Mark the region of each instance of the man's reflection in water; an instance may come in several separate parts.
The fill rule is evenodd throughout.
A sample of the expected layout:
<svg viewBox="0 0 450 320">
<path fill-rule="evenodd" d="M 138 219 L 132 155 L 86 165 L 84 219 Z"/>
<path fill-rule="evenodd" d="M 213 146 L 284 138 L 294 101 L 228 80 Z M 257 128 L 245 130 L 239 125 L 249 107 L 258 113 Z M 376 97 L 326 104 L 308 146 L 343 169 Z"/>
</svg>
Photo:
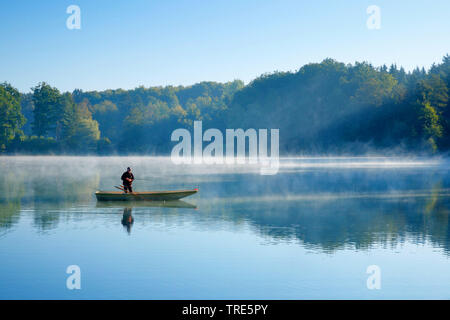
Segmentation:
<svg viewBox="0 0 450 320">
<path fill-rule="evenodd" d="M 124 208 L 122 220 L 121 222 L 122 224 L 126 229 L 129 235 L 131 232 L 131 228 L 134 222 L 134 219 L 132 215 L 132 208 Z"/>
</svg>

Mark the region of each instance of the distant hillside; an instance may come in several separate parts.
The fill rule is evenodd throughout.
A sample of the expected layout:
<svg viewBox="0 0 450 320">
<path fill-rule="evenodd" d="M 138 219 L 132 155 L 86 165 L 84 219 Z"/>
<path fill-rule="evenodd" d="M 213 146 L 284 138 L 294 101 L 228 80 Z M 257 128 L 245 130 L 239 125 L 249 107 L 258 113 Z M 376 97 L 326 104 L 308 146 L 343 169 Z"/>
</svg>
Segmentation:
<svg viewBox="0 0 450 320">
<path fill-rule="evenodd" d="M 171 149 L 170 134 L 174 129 L 182 127 L 190 129 L 194 120 L 203 120 L 203 128 L 280 128 L 280 152 L 294 154 L 358 154 L 368 152 L 444 152 L 450 149 L 450 110 L 449 103 L 450 73 L 450 56 L 446 55 L 441 64 L 433 65 L 430 70 L 418 69 L 408 73 L 394 65 L 375 68 L 369 63 L 342 64 L 331 59 L 305 65 L 295 72 L 277 72 L 263 75 L 246 85 L 238 80 L 226 83 L 202 82 L 191 86 L 139 88 L 131 90 L 115 90 L 63 93 L 45 83 L 38 84 L 30 94 L 20 94 L 7 83 L 0 86 L 0 127 L 4 128 L 0 141 L 2 152 L 17 153 L 70 153 L 167 154 Z"/>
</svg>

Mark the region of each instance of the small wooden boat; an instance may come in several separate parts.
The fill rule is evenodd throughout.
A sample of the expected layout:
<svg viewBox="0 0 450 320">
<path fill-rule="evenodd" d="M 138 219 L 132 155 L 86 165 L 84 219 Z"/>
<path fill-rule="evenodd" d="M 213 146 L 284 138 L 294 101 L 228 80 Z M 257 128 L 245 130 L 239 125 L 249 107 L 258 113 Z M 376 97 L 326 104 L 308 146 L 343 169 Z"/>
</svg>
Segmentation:
<svg viewBox="0 0 450 320">
<path fill-rule="evenodd" d="M 197 206 L 186 202 L 182 200 L 171 200 L 167 201 L 98 201 L 95 208 L 148 208 L 155 207 L 176 208 L 197 209 Z"/>
<path fill-rule="evenodd" d="M 194 194 L 198 192 L 198 189 L 194 189 L 190 190 L 163 191 L 142 192 L 138 192 L 126 193 L 118 191 L 97 191 L 95 194 L 98 201 L 166 201 L 177 200 Z"/>
</svg>

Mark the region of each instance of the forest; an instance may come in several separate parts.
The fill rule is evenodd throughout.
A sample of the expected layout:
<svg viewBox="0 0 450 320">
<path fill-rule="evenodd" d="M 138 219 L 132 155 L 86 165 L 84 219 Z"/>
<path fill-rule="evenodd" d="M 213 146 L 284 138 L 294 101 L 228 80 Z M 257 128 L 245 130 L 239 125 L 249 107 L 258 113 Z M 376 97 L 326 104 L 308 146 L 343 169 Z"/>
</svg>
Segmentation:
<svg viewBox="0 0 450 320">
<path fill-rule="evenodd" d="M 224 83 L 203 82 L 188 86 L 140 87 L 130 90 L 81 91 L 63 92 L 45 82 L 38 83 L 27 93 L 21 93 L 9 83 L 0 83 L 0 154 L 68 154 L 128 155 L 133 154 L 168 155 L 175 143 L 170 141 L 171 132 L 179 127 L 192 130 L 193 120 L 203 120 L 203 128 L 218 128 L 224 132 L 226 128 L 276 128 L 280 130 L 280 155 L 442 154 L 450 150 L 450 112 L 449 99 L 450 77 L 450 55 L 445 55 L 440 63 L 432 65 L 428 70 L 417 68 L 408 72 L 396 65 L 376 67 L 366 61 L 346 64 L 328 58 L 320 63 L 310 63 L 293 72 L 276 72 L 264 74 L 247 84 L 239 80 Z"/>
</svg>

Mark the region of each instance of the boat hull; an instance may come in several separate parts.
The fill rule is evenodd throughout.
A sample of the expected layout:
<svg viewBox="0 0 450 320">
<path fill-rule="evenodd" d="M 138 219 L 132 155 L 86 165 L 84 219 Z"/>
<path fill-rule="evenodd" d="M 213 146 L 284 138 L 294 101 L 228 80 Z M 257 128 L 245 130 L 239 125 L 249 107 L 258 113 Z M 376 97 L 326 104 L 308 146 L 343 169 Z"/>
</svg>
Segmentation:
<svg viewBox="0 0 450 320">
<path fill-rule="evenodd" d="M 197 206 L 186 202 L 182 200 L 178 200 L 158 201 L 153 200 L 151 201 L 98 201 L 96 205 L 97 208 L 146 208 L 155 207 L 176 208 L 197 209 Z"/>
<path fill-rule="evenodd" d="M 192 195 L 199 191 L 195 189 L 193 190 L 162 191 L 146 192 L 137 192 L 129 193 L 109 191 L 97 191 L 95 194 L 98 201 L 165 201 L 178 200 L 185 197 Z"/>
</svg>

